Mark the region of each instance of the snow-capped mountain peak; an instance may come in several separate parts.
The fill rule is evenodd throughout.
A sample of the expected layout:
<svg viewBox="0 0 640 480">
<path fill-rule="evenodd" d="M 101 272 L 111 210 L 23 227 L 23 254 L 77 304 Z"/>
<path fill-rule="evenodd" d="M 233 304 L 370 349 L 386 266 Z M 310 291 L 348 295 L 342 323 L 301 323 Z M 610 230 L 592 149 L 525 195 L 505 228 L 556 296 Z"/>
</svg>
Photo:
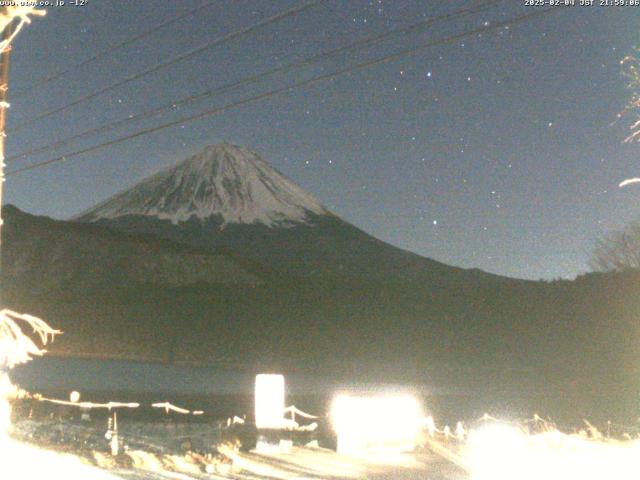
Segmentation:
<svg viewBox="0 0 640 480">
<path fill-rule="evenodd" d="M 323 215 L 330 214 L 314 197 L 304 191 L 272 167 L 251 149 L 223 143 L 205 148 L 205 150 L 144 180 L 133 187 L 110 198 L 82 214 L 76 219 L 87 222 L 130 216 L 147 216 L 170 221 L 175 224 L 194 218 L 205 219 L 213 217 L 221 218 L 223 223 L 255 224 L 260 223 L 270 227 L 305 222 L 310 214 Z"/>
</svg>

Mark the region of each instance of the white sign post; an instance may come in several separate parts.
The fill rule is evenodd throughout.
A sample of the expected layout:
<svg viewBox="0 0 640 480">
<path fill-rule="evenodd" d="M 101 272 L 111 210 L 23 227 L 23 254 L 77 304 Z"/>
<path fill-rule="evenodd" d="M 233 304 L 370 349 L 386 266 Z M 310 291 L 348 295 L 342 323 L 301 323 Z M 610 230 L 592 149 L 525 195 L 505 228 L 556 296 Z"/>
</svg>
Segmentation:
<svg viewBox="0 0 640 480">
<path fill-rule="evenodd" d="M 283 375 L 265 374 L 256 375 L 255 388 L 255 421 L 257 429 L 281 429 L 284 425 L 285 401 L 285 381 Z"/>
</svg>

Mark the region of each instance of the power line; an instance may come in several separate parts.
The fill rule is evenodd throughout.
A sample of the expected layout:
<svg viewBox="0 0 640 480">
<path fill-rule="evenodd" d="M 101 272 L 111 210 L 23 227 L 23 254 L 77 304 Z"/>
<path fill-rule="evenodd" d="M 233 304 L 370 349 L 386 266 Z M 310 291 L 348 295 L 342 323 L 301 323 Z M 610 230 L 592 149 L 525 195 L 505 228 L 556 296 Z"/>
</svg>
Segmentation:
<svg viewBox="0 0 640 480">
<path fill-rule="evenodd" d="M 122 142 L 189 122 L 198 120 L 222 113 L 227 110 L 265 99 L 278 94 L 338 77 L 346 73 L 371 67 L 390 62 L 406 56 L 414 54 L 427 48 L 452 42 L 471 36 L 523 22 L 558 9 L 559 8 L 550 8 L 519 16 L 509 20 L 452 36 L 395 53 L 378 59 L 365 62 L 330 73 L 302 81 L 295 84 L 277 89 L 194 115 L 146 129 L 94 146 L 83 149 L 61 156 L 16 169 L 6 175 L 15 174 L 41 167 L 108 147 Z"/>
<path fill-rule="evenodd" d="M 150 110 L 90 129 L 48 145 L 40 146 L 8 158 L 7 161 L 20 160 L 54 148 L 60 147 L 79 139 L 108 131 L 128 123 L 152 117 L 159 114 L 196 101 L 215 96 L 224 92 L 254 83 L 279 73 L 287 72 L 295 68 L 306 66 L 316 62 L 330 58 L 350 50 L 358 49 L 380 43 L 388 38 L 415 32 L 437 22 L 459 18 L 482 11 L 507 0 L 490 0 L 482 4 L 474 7 L 469 7 L 428 19 L 405 28 L 393 30 L 376 35 L 327 52 L 320 53 L 304 59 L 258 74 L 225 85 L 183 98 Z"/>
<path fill-rule="evenodd" d="M 13 97 L 21 96 L 32 91 L 36 88 L 50 82 L 54 81 L 99 59 L 140 40 L 172 25 L 201 11 L 214 5 L 219 0 L 211 0 L 204 4 L 190 10 L 182 15 L 172 18 L 162 23 L 152 27 L 117 44 L 100 51 L 89 58 L 71 66 L 69 68 L 59 71 L 41 79 L 26 87 L 12 94 Z"/>
<path fill-rule="evenodd" d="M 199 120 L 213 116 L 234 108 L 266 99 L 279 94 L 292 91 L 296 89 L 336 78 L 344 74 L 391 62 L 417 53 L 428 48 L 453 42 L 467 37 L 521 23 L 546 14 L 565 10 L 561 7 L 552 7 L 516 17 L 512 19 L 458 34 L 424 44 L 376 59 L 349 66 L 335 72 L 318 76 L 300 82 L 228 104 L 220 107 L 146 129 L 93 146 L 89 147 L 10 171 L 6 175 L 12 175 L 43 167 L 75 157 L 99 150 L 133 139 L 186 123 Z"/>
<path fill-rule="evenodd" d="M 280 13 L 267 18 L 257 23 L 250 26 L 212 40 L 196 48 L 176 56 L 151 68 L 124 78 L 124 79 L 75 100 L 63 106 L 48 110 L 28 119 L 17 126 L 9 130 L 9 132 L 15 132 L 29 125 L 33 122 L 67 110 L 75 106 L 102 95 L 115 89 L 154 73 L 199 54 L 211 48 L 225 43 L 245 34 L 250 33 L 264 26 L 294 15 L 313 7 L 326 0 L 313 0 L 305 4 Z"/>
</svg>

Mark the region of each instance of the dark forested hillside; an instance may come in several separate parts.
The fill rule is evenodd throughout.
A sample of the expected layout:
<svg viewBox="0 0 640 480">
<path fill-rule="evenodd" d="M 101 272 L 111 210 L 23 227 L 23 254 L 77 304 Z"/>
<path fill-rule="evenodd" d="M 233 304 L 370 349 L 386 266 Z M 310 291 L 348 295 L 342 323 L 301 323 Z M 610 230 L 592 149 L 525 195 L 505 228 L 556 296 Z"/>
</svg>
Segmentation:
<svg viewBox="0 0 640 480">
<path fill-rule="evenodd" d="M 425 383 L 477 398 L 510 398 L 514 405 L 538 405 L 560 415 L 631 415 L 637 406 L 640 389 L 640 274 L 593 274 L 574 280 L 549 283 L 514 280 L 469 271 L 448 276 L 444 272 L 427 282 L 405 277 L 364 280 L 328 278 L 286 278 L 238 258 L 233 252 L 218 253 L 144 236 L 131 236 L 94 226 L 34 217 L 9 208 L 3 242 L 3 296 L 9 307 L 41 316 L 65 332 L 50 348 L 53 355 L 112 357 L 183 363 L 213 364 L 248 369 L 278 368 L 284 371 L 305 371 L 355 380 Z"/>
</svg>

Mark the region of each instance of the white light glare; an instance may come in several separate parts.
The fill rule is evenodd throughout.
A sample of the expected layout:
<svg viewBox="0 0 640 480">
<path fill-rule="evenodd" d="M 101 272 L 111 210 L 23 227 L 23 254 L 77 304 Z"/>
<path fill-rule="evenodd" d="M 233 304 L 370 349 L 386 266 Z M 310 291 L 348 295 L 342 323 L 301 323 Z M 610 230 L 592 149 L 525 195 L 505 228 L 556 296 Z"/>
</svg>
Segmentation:
<svg viewBox="0 0 640 480">
<path fill-rule="evenodd" d="M 528 435 L 520 429 L 501 424 L 494 424 L 470 433 L 466 448 L 465 461 L 471 473 L 471 480 L 555 480 L 577 479 L 582 480 L 600 480 L 607 478 L 618 480 L 640 479 L 640 442 L 595 441 L 578 435 L 567 435 L 557 431 L 553 431 L 532 435 Z"/>
<path fill-rule="evenodd" d="M 338 395 L 333 402 L 331 412 L 332 425 L 338 436 L 338 452 L 343 454 L 356 455 L 377 451 L 382 452 L 395 452 L 410 451 L 415 448 L 419 433 L 422 414 L 419 402 L 412 395 L 384 395 L 362 396 Z"/>
</svg>

